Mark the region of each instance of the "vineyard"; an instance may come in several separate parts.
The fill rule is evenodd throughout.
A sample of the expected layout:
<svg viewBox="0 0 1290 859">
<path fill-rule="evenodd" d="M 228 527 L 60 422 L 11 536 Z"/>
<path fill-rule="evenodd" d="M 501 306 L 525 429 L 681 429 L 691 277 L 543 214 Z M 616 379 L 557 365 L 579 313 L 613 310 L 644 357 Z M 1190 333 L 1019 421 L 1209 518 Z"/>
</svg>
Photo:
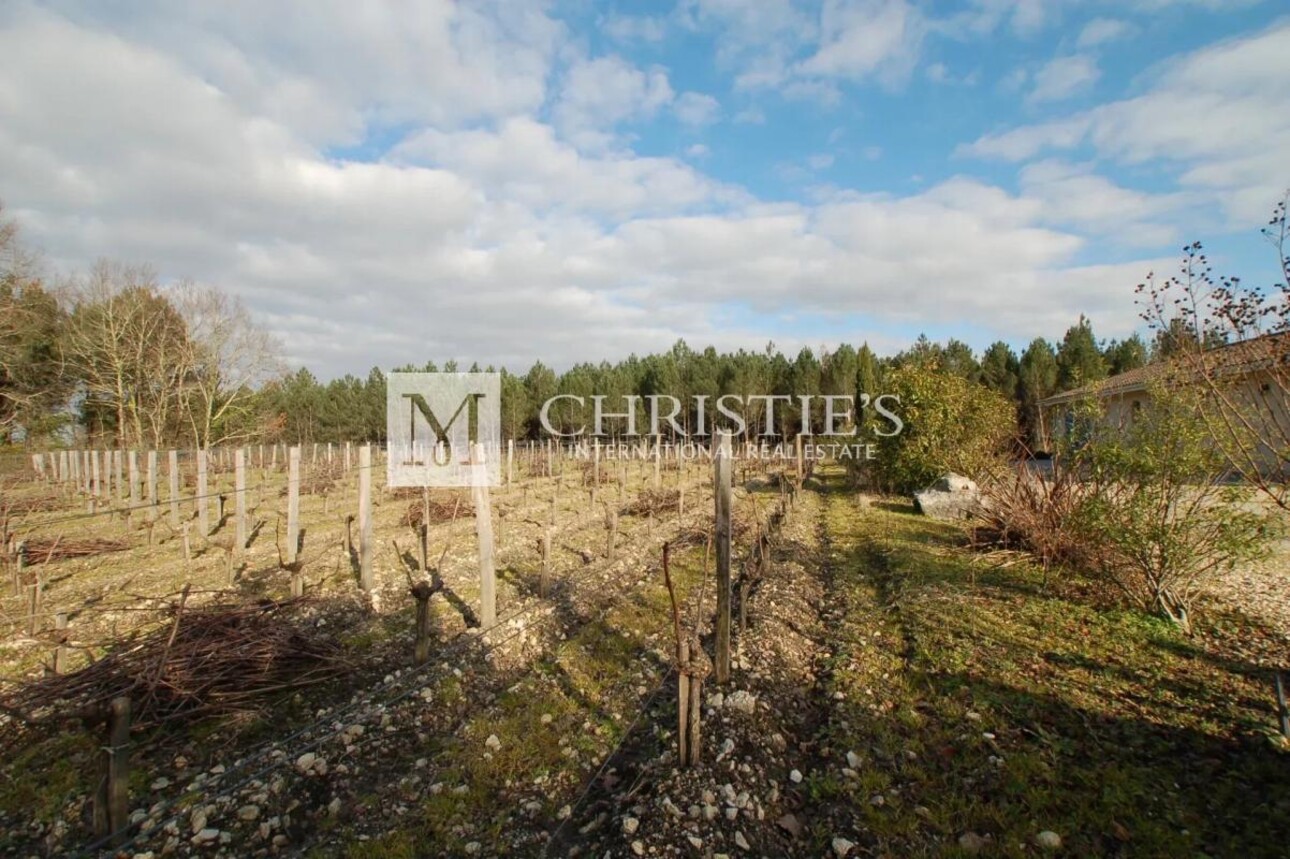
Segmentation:
<svg viewBox="0 0 1290 859">
<path fill-rule="evenodd" d="M 915 515 L 909 502 L 857 493 L 844 463 L 751 457 L 746 447 L 686 460 L 646 446 L 627 459 L 524 443 L 505 450 L 501 486 L 456 490 L 389 489 L 381 450 L 349 445 L 176 454 L 174 475 L 145 451 L 95 471 L 86 454 L 13 463 L 4 477 L 6 564 L 0 728 L 0 854 L 18 856 L 307 856 L 311 857 L 885 855 L 1283 855 L 1287 829 L 1285 750 L 1272 683 L 1288 638 L 1275 624 L 1215 603 L 1189 636 L 1166 621 L 1091 596 L 1087 578 L 1050 572 L 1021 554 L 975 549 L 964 527 Z"/>
<path fill-rule="evenodd" d="M 449 854 L 510 838 L 512 848 L 538 849 L 560 839 L 592 772 L 658 696 L 674 695 L 678 622 L 709 638 L 719 601 L 706 581 L 724 553 L 714 523 L 714 462 L 664 457 L 664 450 L 625 460 L 576 458 L 570 450 L 527 446 L 509 451 L 504 486 L 482 491 L 388 489 L 382 451 L 350 445 L 161 454 L 154 452 L 37 457 L 6 474 L 3 499 L 6 559 L 12 581 L 3 598 L 5 772 L 0 790 L 0 849 L 14 853 L 169 852 L 210 847 L 235 855 L 367 842 L 423 793 L 456 810 L 434 817 L 430 838 Z M 735 600 L 746 593 L 797 490 L 797 473 L 735 458 L 729 536 Z M 537 773 L 512 804 L 533 824 L 527 834 L 505 831 L 464 812 L 469 802 L 518 791 L 513 775 Z"/>
</svg>

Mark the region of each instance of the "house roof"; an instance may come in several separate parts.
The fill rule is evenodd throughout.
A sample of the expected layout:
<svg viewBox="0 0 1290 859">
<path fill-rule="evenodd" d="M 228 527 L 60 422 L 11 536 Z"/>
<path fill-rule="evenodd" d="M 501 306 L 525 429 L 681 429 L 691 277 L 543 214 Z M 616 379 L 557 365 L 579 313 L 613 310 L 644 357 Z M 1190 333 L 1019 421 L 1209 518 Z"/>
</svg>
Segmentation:
<svg viewBox="0 0 1290 859">
<path fill-rule="evenodd" d="M 1290 332 L 1280 332 L 1261 336 L 1208 350 L 1204 353 L 1207 369 L 1228 373 L 1247 373 L 1273 362 L 1284 363 L 1290 362 Z M 1104 398 L 1144 391 L 1154 383 L 1165 379 L 1175 373 L 1196 373 L 1194 369 L 1184 364 L 1181 358 L 1156 362 L 1075 389 L 1057 394 L 1041 401 L 1041 407 L 1063 404 L 1089 396 Z"/>
</svg>

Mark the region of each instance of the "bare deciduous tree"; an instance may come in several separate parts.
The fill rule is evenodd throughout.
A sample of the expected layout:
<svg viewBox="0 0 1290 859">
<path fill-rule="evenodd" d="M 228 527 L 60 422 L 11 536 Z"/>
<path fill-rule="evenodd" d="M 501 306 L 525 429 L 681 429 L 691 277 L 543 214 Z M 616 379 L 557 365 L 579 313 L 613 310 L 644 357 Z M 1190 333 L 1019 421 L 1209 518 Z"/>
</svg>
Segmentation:
<svg viewBox="0 0 1290 859">
<path fill-rule="evenodd" d="M 99 412 L 100 429 L 105 429 L 109 418 L 118 443 L 124 446 L 147 444 L 160 447 L 178 416 L 183 371 L 189 347 L 184 321 L 161 290 L 151 269 L 101 260 L 85 280 L 73 286 L 74 297 L 65 342 L 65 356 L 82 387 L 85 400 L 83 411 L 93 420 L 95 411 Z"/>
<path fill-rule="evenodd" d="M 263 383 L 282 372 L 277 343 L 265 330 L 256 325 L 240 300 L 214 288 L 183 282 L 172 294 L 175 306 L 187 329 L 186 347 L 182 359 L 181 413 L 185 432 L 199 448 L 248 438 L 257 434 L 259 428 L 254 419 L 256 391 Z"/>
</svg>

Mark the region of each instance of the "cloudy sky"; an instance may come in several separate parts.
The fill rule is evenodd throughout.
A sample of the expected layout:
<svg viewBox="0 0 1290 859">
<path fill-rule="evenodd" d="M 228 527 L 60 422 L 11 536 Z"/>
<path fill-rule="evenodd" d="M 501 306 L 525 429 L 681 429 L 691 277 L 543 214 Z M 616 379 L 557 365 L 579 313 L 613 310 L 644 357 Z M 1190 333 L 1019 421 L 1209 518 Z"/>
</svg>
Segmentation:
<svg viewBox="0 0 1290 859">
<path fill-rule="evenodd" d="M 398 2 L 9 2 L 0 3 L 0 198 L 55 274 L 73 272 L 102 257 L 152 264 L 164 280 L 189 278 L 235 290 L 282 340 L 289 358 L 323 377 L 447 357 L 523 368 L 539 358 L 559 366 L 665 348 L 677 339 L 725 348 L 870 342 L 884 351 L 904 346 L 920 332 L 983 344 L 1059 335 L 1083 311 L 1103 337 L 1124 335 L 1136 325 L 1131 289 L 1150 270 L 1171 270 L 1183 241 L 1205 239 L 1219 269 L 1270 283 L 1275 259 L 1256 234 L 1290 180 L 1290 19 L 1276 0 L 971 0 L 959 3 L 906 0 L 682 0 L 676 3 Z"/>
</svg>

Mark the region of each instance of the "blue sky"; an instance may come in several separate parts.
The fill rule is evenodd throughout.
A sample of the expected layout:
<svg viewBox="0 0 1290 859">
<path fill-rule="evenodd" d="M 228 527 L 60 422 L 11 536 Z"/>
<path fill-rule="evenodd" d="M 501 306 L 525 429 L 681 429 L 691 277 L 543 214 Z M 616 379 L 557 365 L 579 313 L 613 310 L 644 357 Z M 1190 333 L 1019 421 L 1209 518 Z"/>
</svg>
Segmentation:
<svg viewBox="0 0 1290 859">
<path fill-rule="evenodd" d="M 1202 238 L 1218 268 L 1262 285 L 1275 277 L 1275 257 L 1256 232 L 1290 182 L 1290 19 L 1278 2 L 1212 0 L 971 0 L 959 3 L 906 0 L 683 0 L 677 3 L 408 2 L 387 4 L 142 2 L 112 5 L 67 0 L 8 3 L 0 13 L 0 196 L 55 278 L 72 277 L 102 257 L 152 264 L 163 282 L 191 279 L 230 289 L 282 340 L 287 358 L 324 376 L 448 357 L 523 368 L 538 358 L 558 366 L 665 348 L 681 336 L 695 346 L 796 349 L 867 341 L 890 353 L 923 332 L 983 346 L 999 337 L 1020 346 L 1036 336 L 1056 338 L 1083 312 L 1102 336 L 1124 336 L 1137 326 L 1131 289 L 1149 271 L 1171 271 L 1183 242 Z"/>
</svg>

